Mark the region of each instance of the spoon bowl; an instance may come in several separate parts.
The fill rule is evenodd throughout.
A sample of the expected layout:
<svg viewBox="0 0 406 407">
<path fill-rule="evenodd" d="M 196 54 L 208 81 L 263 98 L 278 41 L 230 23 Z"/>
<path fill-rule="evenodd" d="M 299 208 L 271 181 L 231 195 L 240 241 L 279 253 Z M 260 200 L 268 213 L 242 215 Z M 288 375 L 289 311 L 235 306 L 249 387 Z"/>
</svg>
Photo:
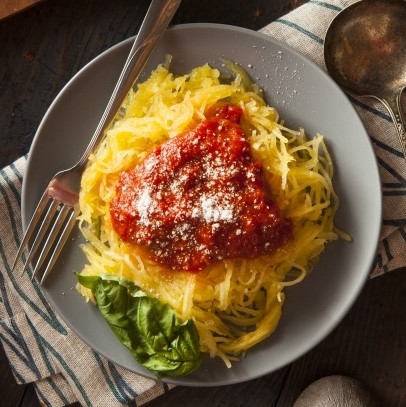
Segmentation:
<svg viewBox="0 0 406 407">
<path fill-rule="evenodd" d="M 400 104 L 401 93 L 406 88 L 406 0 L 362 0 L 346 8 L 336 16 L 328 28 L 324 44 L 324 56 L 327 69 L 335 81 L 346 91 L 357 96 L 373 97 L 383 103 L 387 109 L 395 125 L 403 153 L 406 159 L 406 139 L 404 118 L 401 113 Z"/>
</svg>

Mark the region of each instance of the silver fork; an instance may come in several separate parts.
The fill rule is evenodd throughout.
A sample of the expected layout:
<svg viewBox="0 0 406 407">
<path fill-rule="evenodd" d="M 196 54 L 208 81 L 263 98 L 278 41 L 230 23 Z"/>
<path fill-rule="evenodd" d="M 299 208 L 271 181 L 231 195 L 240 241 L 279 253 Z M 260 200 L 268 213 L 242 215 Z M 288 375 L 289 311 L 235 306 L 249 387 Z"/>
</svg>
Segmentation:
<svg viewBox="0 0 406 407">
<path fill-rule="evenodd" d="M 36 256 L 36 261 L 33 267 L 33 279 L 43 269 L 40 285 L 52 269 L 75 224 L 79 211 L 79 195 L 81 176 L 86 166 L 89 155 L 96 149 L 103 137 L 105 131 L 114 118 L 126 95 L 140 75 L 156 44 L 166 29 L 182 0 L 152 0 L 149 8 L 138 33 L 111 97 L 92 138 L 81 159 L 73 167 L 59 172 L 52 178 L 44 192 L 33 215 L 18 251 L 12 269 L 14 270 L 25 249 L 31 244 L 31 249 L 25 262 L 22 272 L 24 272 Z"/>
</svg>

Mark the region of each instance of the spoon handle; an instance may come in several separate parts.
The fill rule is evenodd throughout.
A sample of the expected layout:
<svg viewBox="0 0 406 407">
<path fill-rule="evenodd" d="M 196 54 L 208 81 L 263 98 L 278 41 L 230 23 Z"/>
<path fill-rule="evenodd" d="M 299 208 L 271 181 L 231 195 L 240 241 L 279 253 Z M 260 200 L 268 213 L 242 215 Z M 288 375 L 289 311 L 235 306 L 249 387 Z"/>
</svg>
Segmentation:
<svg viewBox="0 0 406 407">
<path fill-rule="evenodd" d="M 402 114 L 401 109 L 401 91 L 396 97 L 388 99 L 381 100 L 385 106 L 389 113 L 395 126 L 397 133 L 401 146 L 404 157 L 406 160 L 406 134 L 405 125 Z"/>
</svg>

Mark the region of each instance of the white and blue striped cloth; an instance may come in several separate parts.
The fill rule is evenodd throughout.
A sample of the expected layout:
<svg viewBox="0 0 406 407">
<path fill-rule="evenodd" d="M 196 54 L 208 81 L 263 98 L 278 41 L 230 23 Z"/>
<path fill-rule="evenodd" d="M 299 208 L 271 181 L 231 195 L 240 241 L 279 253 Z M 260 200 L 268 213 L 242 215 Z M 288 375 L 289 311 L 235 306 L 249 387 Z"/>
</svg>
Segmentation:
<svg viewBox="0 0 406 407">
<path fill-rule="evenodd" d="M 11 368 L 18 383 L 27 383 L 34 382 L 38 397 L 45 406 L 64 406 L 78 400 L 83 406 L 119 406 L 123 405 L 138 406 L 162 394 L 169 389 L 168 385 L 144 378 L 115 365 L 93 351 L 72 333 L 58 317 L 47 302 L 36 280 L 32 281 L 28 272 L 23 275 L 17 270 L 11 273 L 11 266 L 22 237 L 20 209 L 20 195 L 26 160 L 24 156 L 8 167 L 0 171 L 0 325 L 0 337 L 5 351 L 9 359 Z"/>
<path fill-rule="evenodd" d="M 20 196 L 26 161 L 25 156 L 0 172 L 0 338 L 18 384 L 34 382 L 39 399 L 46 406 L 59 407 L 78 401 L 84 406 L 138 406 L 170 390 L 167 385 L 141 377 L 113 364 L 93 351 L 73 334 L 58 317 L 46 301 L 36 281 L 31 281 L 27 274 L 11 273 L 11 265 L 21 238 Z M 393 125 L 389 116 L 377 102 L 352 98 L 352 102 L 363 120 L 371 138 L 378 158 L 383 189 L 384 210 L 381 240 L 374 268 L 371 272 L 371 278 L 406 265 L 406 180 L 406 167 Z M 266 27 L 261 31 L 287 43 L 324 68 L 323 43 L 326 30 L 330 22 L 340 11 L 355 0 L 339 0 L 325 1 L 311 0 L 306 4 Z"/>
</svg>

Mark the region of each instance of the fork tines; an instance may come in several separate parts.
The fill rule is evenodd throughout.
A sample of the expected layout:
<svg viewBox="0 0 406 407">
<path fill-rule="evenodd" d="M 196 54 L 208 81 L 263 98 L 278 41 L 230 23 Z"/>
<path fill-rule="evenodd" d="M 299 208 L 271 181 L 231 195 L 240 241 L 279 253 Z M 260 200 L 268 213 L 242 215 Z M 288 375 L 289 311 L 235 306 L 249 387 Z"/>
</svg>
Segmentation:
<svg viewBox="0 0 406 407">
<path fill-rule="evenodd" d="M 75 223 L 78 212 L 77 207 L 67 205 L 49 196 L 48 190 L 46 190 L 39 203 L 30 222 L 16 256 L 12 269 L 14 270 L 25 249 L 31 247 L 21 273 L 23 273 L 27 270 L 31 263 L 33 266 L 32 279 L 41 272 L 40 285 L 44 280 L 55 263 Z M 42 248 L 39 252 L 40 246 Z"/>
</svg>

